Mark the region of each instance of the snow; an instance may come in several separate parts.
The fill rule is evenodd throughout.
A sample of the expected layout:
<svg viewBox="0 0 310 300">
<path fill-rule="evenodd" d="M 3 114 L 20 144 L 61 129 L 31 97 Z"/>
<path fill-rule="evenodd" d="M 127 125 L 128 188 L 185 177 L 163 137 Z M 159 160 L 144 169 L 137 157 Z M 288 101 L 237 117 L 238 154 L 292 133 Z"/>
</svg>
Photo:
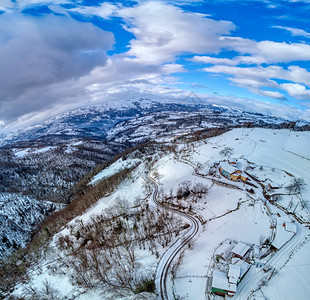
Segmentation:
<svg viewBox="0 0 310 300">
<path fill-rule="evenodd" d="M 240 273 L 239 277 L 242 278 L 246 272 L 247 272 L 251 265 L 243 260 L 242 260 L 238 258 L 232 258 L 232 264 L 238 266 L 240 269 Z"/>
<path fill-rule="evenodd" d="M 212 284 L 218 287 L 233 289 L 236 293 L 235 299 L 247 299 L 251 293 L 272 271 L 265 272 L 260 268 L 253 266 L 249 269 L 250 264 L 239 259 L 232 259 L 228 274 L 234 283 L 239 276 L 246 274 L 237 287 L 235 285 L 229 286 L 227 274 L 218 270 L 214 270 L 216 263 L 216 255 L 221 253 L 228 258 L 226 254 L 232 250 L 242 256 L 249 250 L 249 244 L 255 249 L 261 249 L 262 238 L 268 238 L 279 250 L 263 259 L 262 265 L 267 264 L 279 271 L 261 290 L 268 299 L 307 299 L 309 292 L 308 275 L 310 271 L 309 255 L 310 251 L 308 229 L 297 223 L 292 223 L 292 219 L 277 207 L 265 202 L 260 185 L 252 195 L 246 192 L 247 186 L 242 183 L 234 183 L 227 179 L 220 178 L 222 182 L 234 184 L 236 188 L 224 186 L 216 181 L 220 177 L 202 176 L 195 174 L 193 166 L 200 162 L 206 169 L 227 158 L 220 154 L 221 150 L 228 146 L 233 149 L 233 156 L 245 166 L 251 166 L 254 176 L 279 189 L 274 191 L 283 192 L 293 176 L 304 178 L 306 183 L 310 182 L 310 162 L 309 149 L 310 133 L 256 128 L 252 129 L 241 128 L 232 130 L 224 134 L 193 145 L 182 145 L 178 148 L 182 154 L 176 155 L 172 153 L 156 157 L 156 163 L 152 165 L 151 176 L 159 182 L 159 190 L 168 195 L 171 189 L 174 193 L 183 181 L 200 182 L 208 186 L 209 190 L 197 203 L 191 203 L 193 207 L 207 222 L 200 226 L 199 233 L 182 255 L 179 266 L 175 269 L 175 279 L 169 283 L 177 297 L 187 299 L 205 299 L 208 288 L 208 280 L 214 271 Z M 112 194 L 101 199 L 81 216 L 71 222 L 82 220 L 87 223 L 93 215 L 98 214 L 120 199 L 128 199 L 131 204 L 137 199 L 148 198 L 145 189 L 145 165 L 140 165 L 134 173 L 133 180 L 127 180 Z M 93 184 L 128 166 L 132 166 L 137 161 L 120 159 L 94 177 L 90 183 Z M 155 257 L 142 251 L 139 255 L 139 262 L 148 269 L 155 269 L 156 261 Z M 77 299 L 102 299 L 101 295 L 94 290 L 78 297 Z M 41 277 L 33 277 L 33 281 L 40 285 L 44 277 L 48 278 L 56 287 L 59 283 L 49 273 Z M 309 199 L 310 192 L 309 183 L 301 193 L 304 198 Z M 71 293 L 70 283 L 64 279 L 62 288 Z M 167 253 L 173 248 L 165 248 L 160 251 Z M 60 234 L 68 234 L 70 229 L 66 228 Z M 303 216 L 307 218 L 307 210 L 303 210 Z M 261 292 L 257 292 L 257 298 L 261 296 Z M 300 201 L 295 197 L 292 201 Z M 182 240 L 178 240 L 174 245 L 178 244 Z M 258 166 L 264 166 L 261 171 Z"/>
<path fill-rule="evenodd" d="M 232 249 L 232 253 L 233 253 L 241 257 L 243 257 L 250 248 L 249 246 L 241 242 L 240 242 Z"/>
<path fill-rule="evenodd" d="M 28 148 L 14 152 L 14 155 L 19 158 L 21 158 L 27 155 L 29 150 L 31 149 L 29 148 Z"/>
<path fill-rule="evenodd" d="M 229 283 L 226 273 L 216 270 L 215 269 L 213 275 L 212 286 L 213 288 L 217 288 L 223 290 L 232 292 L 236 292 L 237 287 L 235 283 Z"/>
<path fill-rule="evenodd" d="M 300 247 L 296 252 L 294 252 L 292 257 L 283 268 L 279 270 L 279 273 L 272 278 L 267 285 L 262 288 L 263 293 L 267 299 L 273 300 L 284 299 L 309 299 L 310 291 L 309 279 L 310 269 L 310 249 L 309 236 L 305 244 Z"/>
<path fill-rule="evenodd" d="M 272 241 L 272 245 L 277 249 L 279 249 L 289 241 L 293 236 L 296 232 L 296 228 L 295 227 L 295 232 L 293 232 L 286 230 L 285 224 L 281 223 L 281 219 L 279 218 L 278 218 L 275 236 L 274 240 Z"/>
<path fill-rule="evenodd" d="M 14 155 L 19 158 L 23 158 L 25 156 L 30 153 L 35 154 L 43 153 L 51 150 L 57 148 L 54 146 L 49 146 L 41 148 L 34 149 L 36 148 L 26 148 L 21 150 L 17 149 L 14 149 Z"/>
<path fill-rule="evenodd" d="M 235 166 L 231 165 L 226 161 L 222 161 L 221 163 L 220 161 L 220 165 L 223 169 L 224 170 L 231 174 L 233 173 L 238 169 Z"/>
<path fill-rule="evenodd" d="M 231 257 L 231 251 L 234 247 L 234 244 L 233 244 L 229 241 L 230 242 L 226 241 L 218 247 L 214 253 L 214 256 L 217 257 L 217 256 L 222 258 L 226 260 L 230 259 Z"/>
<path fill-rule="evenodd" d="M 32 153 L 43 153 L 51 150 L 57 148 L 54 146 L 46 146 L 48 147 L 39 148 L 32 151 Z"/>
<path fill-rule="evenodd" d="M 131 167 L 139 161 L 138 159 L 133 159 L 123 160 L 123 158 L 121 158 L 115 162 L 111 165 L 103 170 L 93 177 L 89 184 L 92 185 L 96 184 L 99 181 L 112 175 L 125 168 L 129 168 Z"/>
<path fill-rule="evenodd" d="M 68 154 L 70 154 L 77 150 L 76 146 L 78 146 L 84 143 L 82 142 L 84 141 L 77 141 L 75 142 L 69 143 L 68 142 L 67 147 L 64 152 Z"/>
<path fill-rule="evenodd" d="M 297 231 L 296 224 L 290 222 L 286 222 L 285 225 L 285 226 L 286 231 L 293 232 L 291 233 L 296 233 Z"/>
<path fill-rule="evenodd" d="M 240 277 L 241 269 L 239 265 L 229 264 L 228 279 L 229 283 L 237 284 L 238 281 Z"/>
</svg>

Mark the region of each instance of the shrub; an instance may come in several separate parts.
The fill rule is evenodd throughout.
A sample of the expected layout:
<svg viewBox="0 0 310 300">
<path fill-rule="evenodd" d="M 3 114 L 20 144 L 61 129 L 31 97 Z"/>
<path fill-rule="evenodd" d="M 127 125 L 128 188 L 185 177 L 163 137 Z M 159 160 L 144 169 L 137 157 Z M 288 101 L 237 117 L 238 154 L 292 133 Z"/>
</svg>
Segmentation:
<svg viewBox="0 0 310 300">
<path fill-rule="evenodd" d="M 136 285 L 135 294 L 138 294 L 143 292 L 147 292 L 154 293 L 155 291 L 155 280 L 152 278 L 146 278 L 144 279 L 143 279 Z"/>
</svg>

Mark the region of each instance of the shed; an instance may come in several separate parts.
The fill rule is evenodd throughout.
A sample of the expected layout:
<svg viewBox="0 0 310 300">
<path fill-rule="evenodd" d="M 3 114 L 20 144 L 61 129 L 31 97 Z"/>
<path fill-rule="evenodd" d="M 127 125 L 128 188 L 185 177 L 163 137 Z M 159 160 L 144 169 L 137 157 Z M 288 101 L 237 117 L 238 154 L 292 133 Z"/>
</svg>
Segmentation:
<svg viewBox="0 0 310 300">
<path fill-rule="evenodd" d="M 246 244 L 242 242 L 240 242 L 230 251 L 237 257 L 243 258 L 250 248 L 251 247 Z"/>
<path fill-rule="evenodd" d="M 216 270 L 214 270 L 212 282 L 212 292 L 218 295 L 224 296 L 226 295 L 233 296 L 235 293 L 237 288 L 235 283 L 229 283 L 228 278 L 226 273 Z"/>
</svg>

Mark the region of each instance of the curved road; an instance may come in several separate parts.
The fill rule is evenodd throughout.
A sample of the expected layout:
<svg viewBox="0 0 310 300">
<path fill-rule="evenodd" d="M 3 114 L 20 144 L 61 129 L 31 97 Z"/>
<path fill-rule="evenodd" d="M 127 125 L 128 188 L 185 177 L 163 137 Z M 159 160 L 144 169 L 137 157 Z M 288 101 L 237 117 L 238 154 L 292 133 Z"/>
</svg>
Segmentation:
<svg viewBox="0 0 310 300">
<path fill-rule="evenodd" d="M 160 299 L 164 300 L 175 299 L 173 294 L 173 290 L 172 285 L 168 285 L 168 278 L 172 263 L 175 258 L 188 244 L 197 234 L 199 230 L 200 226 L 199 220 L 195 218 L 195 217 L 165 206 L 158 202 L 157 196 L 158 196 L 158 183 L 147 174 L 148 180 L 152 182 L 154 186 L 153 194 L 151 198 L 154 203 L 158 206 L 169 210 L 176 214 L 177 214 L 186 219 L 190 224 L 190 229 L 186 232 L 184 236 L 178 239 L 164 254 L 160 260 L 157 268 L 156 275 L 156 286 L 159 290 Z"/>
</svg>

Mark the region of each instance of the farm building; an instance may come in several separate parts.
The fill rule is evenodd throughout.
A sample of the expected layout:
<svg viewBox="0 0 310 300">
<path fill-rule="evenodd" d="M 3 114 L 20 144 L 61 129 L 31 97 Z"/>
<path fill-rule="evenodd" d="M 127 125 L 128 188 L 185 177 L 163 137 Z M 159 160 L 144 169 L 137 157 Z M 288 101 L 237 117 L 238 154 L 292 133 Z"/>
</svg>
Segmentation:
<svg viewBox="0 0 310 300">
<path fill-rule="evenodd" d="M 228 295 L 228 296 L 232 296 L 235 294 L 237 287 L 237 285 L 228 281 L 228 278 L 226 273 L 216 270 L 214 270 L 212 282 L 212 292 L 215 294 L 223 296 Z"/>
<path fill-rule="evenodd" d="M 242 242 L 239 242 L 231 251 L 235 257 L 243 258 L 246 254 L 250 248 L 251 247 Z"/>
<path fill-rule="evenodd" d="M 222 175 L 227 178 L 234 181 L 238 181 L 239 179 L 245 182 L 245 181 L 249 180 L 248 179 L 247 175 L 243 172 L 243 167 L 241 163 L 240 162 L 232 161 L 228 161 L 223 161 L 219 163 L 219 170 Z"/>
</svg>

